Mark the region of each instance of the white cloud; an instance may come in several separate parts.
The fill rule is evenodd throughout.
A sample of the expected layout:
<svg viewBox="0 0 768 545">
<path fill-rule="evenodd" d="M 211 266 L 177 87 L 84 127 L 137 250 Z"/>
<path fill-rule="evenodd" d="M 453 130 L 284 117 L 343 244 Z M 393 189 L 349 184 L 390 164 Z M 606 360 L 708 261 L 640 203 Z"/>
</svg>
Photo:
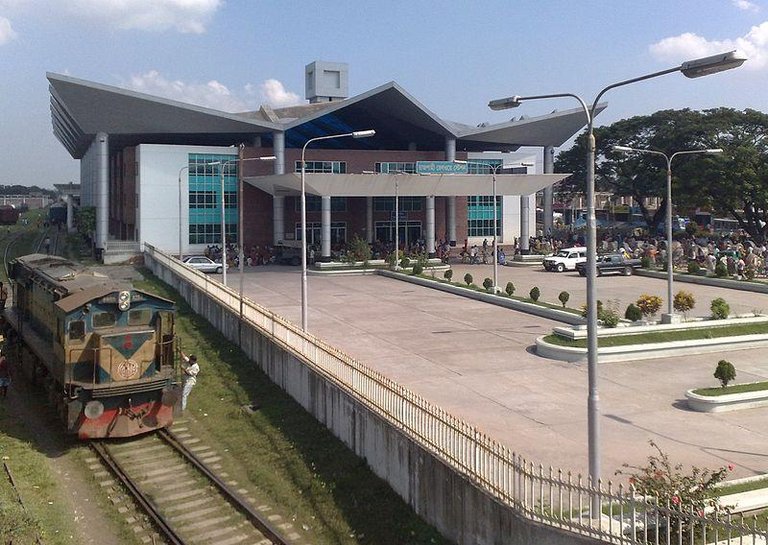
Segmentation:
<svg viewBox="0 0 768 545">
<path fill-rule="evenodd" d="M 193 104 L 228 112 L 239 112 L 258 109 L 260 101 L 278 107 L 296 104 L 301 102 L 297 94 L 285 90 L 281 82 L 271 79 L 258 86 L 250 84 L 246 85 L 242 93 L 235 93 L 225 85 L 215 80 L 211 80 L 206 83 L 186 83 L 182 81 L 168 79 L 155 70 L 133 76 L 122 84 L 129 89 L 182 102 Z"/>
<path fill-rule="evenodd" d="M 744 65 L 744 69 L 755 70 L 764 68 L 768 62 L 768 20 L 757 26 L 752 27 L 746 35 L 734 39 L 716 40 L 709 40 L 694 33 L 686 33 L 676 36 L 663 39 L 649 47 L 651 53 L 660 60 L 671 62 L 679 62 L 696 58 L 733 50 L 737 50 L 746 55 L 749 59 Z"/>
<path fill-rule="evenodd" d="M 214 14 L 223 4 L 223 0 L 0 0 L 0 9 L 39 14 L 43 14 L 57 18 L 68 16 L 82 22 L 97 23 L 111 28 L 153 31 L 161 31 L 171 29 L 184 33 L 203 33 Z"/>
<path fill-rule="evenodd" d="M 170 80 L 153 70 L 139 75 L 133 75 L 125 85 L 133 90 L 179 101 L 229 112 L 241 111 L 253 108 L 247 102 L 235 96 L 226 86 L 215 80 L 204 83 L 187 83 L 177 80 Z"/>
<path fill-rule="evenodd" d="M 0 46 L 16 38 L 17 34 L 13 29 L 10 21 L 6 18 L 0 16 Z"/>
<path fill-rule="evenodd" d="M 264 102 L 274 107 L 282 107 L 296 105 L 302 102 L 301 98 L 295 93 L 286 90 L 283 84 L 279 81 L 275 79 L 268 79 L 259 86 L 261 92 L 261 96 Z"/>
<path fill-rule="evenodd" d="M 752 11 L 756 12 L 760 10 L 759 6 L 748 0 L 732 0 L 732 4 L 739 9 L 745 11 Z"/>
</svg>

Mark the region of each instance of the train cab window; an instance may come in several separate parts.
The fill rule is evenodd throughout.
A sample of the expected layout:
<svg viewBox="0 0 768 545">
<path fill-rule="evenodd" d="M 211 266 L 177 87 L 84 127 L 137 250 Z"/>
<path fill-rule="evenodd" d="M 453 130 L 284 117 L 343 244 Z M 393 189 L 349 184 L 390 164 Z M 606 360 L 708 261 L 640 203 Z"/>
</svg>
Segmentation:
<svg viewBox="0 0 768 545">
<path fill-rule="evenodd" d="M 116 318 L 114 314 L 110 312 L 102 312 L 98 313 L 95 313 L 92 318 L 93 328 L 101 328 L 114 326 L 116 322 Z"/>
<path fill-rule="evenodd" d="M 69 336 L 70 340 L 80 340 L 84 339 L 85 335 L 85 322 L 80 320 L 70 322 L 69 327 Z"/>
<path fill-rule="evenodd" d="M 128 326 L 145 325 L 149 325 L 151 318 L 152 314 L 151 310 L 147 309 L 137 309 L 133 310 L 130 310 L 128 316 Z"/>
</svg>

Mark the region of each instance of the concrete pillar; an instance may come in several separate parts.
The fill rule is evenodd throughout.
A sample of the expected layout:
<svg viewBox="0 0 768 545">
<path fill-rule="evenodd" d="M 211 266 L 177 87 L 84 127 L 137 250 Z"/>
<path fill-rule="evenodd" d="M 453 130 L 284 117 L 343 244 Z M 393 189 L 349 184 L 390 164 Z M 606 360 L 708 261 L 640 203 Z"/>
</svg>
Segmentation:
<svg viewBox="0 0 768 545">
<path fill-rule="evenodd" d="M 373 197 L 366 197 L 366 238 L 367 242 L 370 244 L 374 242 L 374 231 L 373 208 Z"/>
<path fill-rule="evenodd" d="M 66 223 L 67 227 L 67 232 L 71 234 L 74 230 L 73 218 L 74 214 L 73 203 L 73 198 L 71 194 L 66 194 L 67 214 L 67 219 Z"/>
<path fill-rule="evenodd" d="M 530 253 L 529 243 L 530 233 L 530 195 L 520 195 L 520 246 L 521 254 L 525 255 Z"/>
<path fill-rule="evenodd" d="M 426 196 L 426 247 L 428 255 L 431 258 L 436 256 L 435 245 L 435 196 Z"/>
<path fill-rule="evenodd" d="M 285 200 L 283 196 L 273 196 L 273 244 L 276 245 L 282 241 L 285 235 L 286 229 L 284 217 L 285 204 Z M 273 132 L 273 152 L 276 158 L 274 165 L 274 173 L 277 175 L 285 174 L 285 136 L 283 132 Z"/>
<path fill-rule="evenodd" d="M 549 186 L 544 189 L 543 200 L 543 226 L 545 236 L 552 234 L 553 224 L 553 187 Z M 543 174 L 554 174 L 554 146 L 545 146 L 543 154 Z"/>
<path fill-rule="evenodd" d="M 108 236 L 109 202 L 109 139 L 106 133 L 100 132 L 96 134 L 94 143 L 96 150 L 95 164 L 96 168 L 95 193 L 96 219 L 96 234 L 95 241 L 97 249 L 105 249 Z"/>
<path fill-rule="evenodd" d="M 447 203 L 446 218 L 446 228 L 448 241 L 451 247 L 456 246 L 456 196 L 446 196 Z M 453 137 L 446 137 L 446 145 L 445 152 L 447 161 L 454 161 L 456 158 L 456 139 Z"/>
<path fill-rule="evenodd" d="M 331 197 L 323 195 L 321 198 L 321 262 L 327 262 L 331 261 Z"/>
</svg>

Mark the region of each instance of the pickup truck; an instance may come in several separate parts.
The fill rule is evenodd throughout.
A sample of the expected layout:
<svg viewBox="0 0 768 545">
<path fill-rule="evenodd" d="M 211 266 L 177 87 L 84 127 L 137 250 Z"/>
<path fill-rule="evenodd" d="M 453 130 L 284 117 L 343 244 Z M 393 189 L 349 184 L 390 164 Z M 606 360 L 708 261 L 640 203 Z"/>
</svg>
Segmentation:
<svg viewBox="0 0 768 545">
<path fill-rule="evenodd" d="M 627 258 L 620 253 L 597 256 L 596 267 L 597 277 L 603 274 L 620 273 L 626 276 L 632 275 L 634 270 L 641 267 L 641 259 Z M 581 276 L 586 276 L 587 272 L 587 265 L 585 261 L 584 263 L 577 263 L 576 267 L 578 272 Z"/>
<path fill-rule="evenodd" d="M 577 263 L 586 261 L 586 255 L 587 249 L 584 247 L 573 247 L 559 250 L 556 254 L 545 257 L 542 263 L 545 270 L 550 271 L 562 272 L 566 270 L 576 270 Z"/>
</svg>

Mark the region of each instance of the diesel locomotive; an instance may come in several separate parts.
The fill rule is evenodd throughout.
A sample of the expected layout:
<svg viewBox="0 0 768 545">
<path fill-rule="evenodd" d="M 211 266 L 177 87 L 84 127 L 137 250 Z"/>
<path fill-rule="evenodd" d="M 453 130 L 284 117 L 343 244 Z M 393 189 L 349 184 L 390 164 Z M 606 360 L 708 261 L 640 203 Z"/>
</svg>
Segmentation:
<svg viewBox="0 0 768 545">
<path fill-rule="evenodd" d="M 173 417 L 173 407 L 180 394 L 179 368 L 175 356 L 175 307 L 172 301 L 135 288 L 129 282 L 115 280 L 95 269 L 90 269 L 62 257 L 40 254 L 32 254 L 12 260 L 8 273 L 13 289 L 13 305 L 5 311 L 8 327 L 5 349 L 10 360 L 31 379 L 44 385 L 53 404 L 69 432 L 83 439 L 133 436 L 171 425 Z"/>
</svg>

